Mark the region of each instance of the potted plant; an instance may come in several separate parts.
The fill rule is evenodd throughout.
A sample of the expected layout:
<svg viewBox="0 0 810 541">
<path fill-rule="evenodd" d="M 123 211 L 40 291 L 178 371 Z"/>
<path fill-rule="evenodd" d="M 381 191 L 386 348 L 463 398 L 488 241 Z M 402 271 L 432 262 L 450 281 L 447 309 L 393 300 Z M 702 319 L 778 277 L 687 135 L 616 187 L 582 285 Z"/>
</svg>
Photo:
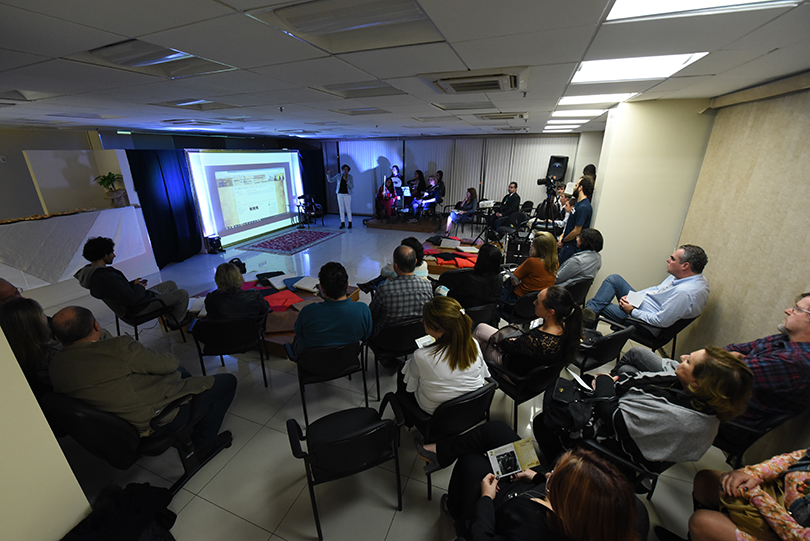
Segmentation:
<svg viewBox="0 0 810 541">
<path fill-rule="evenodd" d="M 108 172 L 107 174 L 96 176 L 94 181 L 107 190 L 105 194 L 105 198 L 109 203 L 111 207 L 115 208 L 126 207 L 129 203 L 128 198 L 125 190 L 121 189 L 116 189 L 116 182 L 123 181 L 123 177 L 121 173 Z"/>
</svg>

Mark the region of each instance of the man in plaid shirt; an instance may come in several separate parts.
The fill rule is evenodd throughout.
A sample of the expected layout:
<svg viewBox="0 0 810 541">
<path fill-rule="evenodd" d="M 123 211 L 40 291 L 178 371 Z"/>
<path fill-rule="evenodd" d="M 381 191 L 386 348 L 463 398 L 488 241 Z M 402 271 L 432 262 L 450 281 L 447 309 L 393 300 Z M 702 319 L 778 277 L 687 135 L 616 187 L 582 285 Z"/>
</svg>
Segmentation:
<svg viewBox="0 0 810 541">
<path fill-rule="evenodd" d="M 416 263 L 416 254 L 412 247 L 401 245 L 395 249 L 393 257 L 396 277 L 389 279 L 378 288 L 369 306 L 372 315 L 373 327 L 372 335 L 377 335 L 384 326 L 404 320 L 421 318 L 423 307 L 433 296 L 431 285 L 428 281 L 414 275 Z"/>
</svg>

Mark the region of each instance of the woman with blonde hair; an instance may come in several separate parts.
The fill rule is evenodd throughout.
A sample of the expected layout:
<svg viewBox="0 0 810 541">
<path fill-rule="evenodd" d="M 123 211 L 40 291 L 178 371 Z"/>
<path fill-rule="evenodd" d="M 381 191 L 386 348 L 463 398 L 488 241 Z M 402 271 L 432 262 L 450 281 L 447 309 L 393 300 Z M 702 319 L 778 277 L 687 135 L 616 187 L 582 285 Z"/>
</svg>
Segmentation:
<svg viewBox="0 0 810 541">
<path fill-rule="evenodd" d="M 208 319 L 226 319 L 261 318 L 266 314 L 269 308 L 269 304 L 262 296 L 260 292 L 254 289 L 241 290 L 244 280 L 241 273 L 237 267 L 230 263 L 223 263 L 218 266 L 215 273 L 215 282 L 218 288 L 206 296 L 205 305 Z"/>
<path fill-rule="evenodd" d="M 517 282 L 509 281 L 505 285 L 501 299 L 508 303 L 513 303 L 519 298 L 528 293 L 545 289 L 554 285 L 559 267 L 557 252 L 557 244 L 553 236 L 547 232 L 539 232 L 532 241 L 529 257 L 512 272 Z"/>
<path fill-rule="evenodd" d="M 431 415 L 441 403 L 481 387 L 490 374 L 484 362 L 480 348 L 471 333 L 472 321 L 455 299 L 439 296 L 426 303 L 423 309 L 423 322 L 426 333 L 435 340 L 433 344 L 416 350 L 412 358 L 403 367 L 399 381 L 397 394 L 408 423 L 419 410 Z"/>
</svg>

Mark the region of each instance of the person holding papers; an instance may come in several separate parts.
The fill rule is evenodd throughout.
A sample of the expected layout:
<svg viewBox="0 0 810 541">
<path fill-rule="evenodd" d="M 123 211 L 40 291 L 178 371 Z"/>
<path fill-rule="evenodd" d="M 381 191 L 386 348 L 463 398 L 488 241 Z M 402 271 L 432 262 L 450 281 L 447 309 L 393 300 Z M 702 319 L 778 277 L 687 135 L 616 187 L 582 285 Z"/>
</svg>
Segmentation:
<svg viewBox="0 0 810 541">
<path fill-rule="evenodd" d="M 372 319 L 368 304 L 352 301 L 348 296 L 348 274 L 343 266 L 336 262 L 328 262 L 320 270 L 318 276 L 324 302 L 305 306 L 301 311 L 295 323 L 295 338 L 292 345 L 298 355 L 307 348 L 341 345 L 352 343 L 367 339 L 371 335 Z"/>
<path fill-rule="evenodd" d="M 656 337 L 661 329 L 669 326 L 681 319 L 698 317 L 706 303 L 709 293 L 709 285 L 702 273 L 708 260 L 707 256 L 701 247 L 686 244 L 679 247 L 667 260 L 667 271 L 670 275 L 659 285 L 636 292 L 624 278 L 617 274 L 610 275 L 605 279 L 594 297 L 587 302 L 584 317 L 586 326 L 594 326 L 600 314 L 616 321 L 621 321 L 631 316 L 642 321 L 648 325 L 645 329 Z M 620 301 L 618 305 L 610 303 L 614 298 Z"/>
<path fill-rule="evenodd" d="M 544 474 L 541 467 L 530 468 L 513 475 L 496 479 L 486 452 L 521 439 L 512 429 L 502 422 L 493 420 L 463 434 L 443 440 L 435 444 L 417 445 L 418 455 L 436 469 L 449 466 L 456 460 L 446 495 L 441 498 L 442 510 L 453 518 L 457 536 L 470 540 L 549 541 L 638 541 L 637 531 L 643 531 L 645 540 L 649 524 L 644 506 L 635 498 L 632 486 L 614 466 L 589 451 L 578 449 L 562 455 L 551 472 Z"/>
</svg>

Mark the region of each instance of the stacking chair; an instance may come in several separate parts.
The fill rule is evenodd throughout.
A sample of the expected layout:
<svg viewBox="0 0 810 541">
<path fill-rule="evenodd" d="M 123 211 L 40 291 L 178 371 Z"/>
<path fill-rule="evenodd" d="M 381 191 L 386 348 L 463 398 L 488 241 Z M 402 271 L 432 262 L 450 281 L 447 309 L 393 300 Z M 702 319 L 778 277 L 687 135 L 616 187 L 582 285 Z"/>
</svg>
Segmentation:
<svg viewBox="0 0 810 541">
<path fill-rule="evenodd" d="M 472 319 L 472 324 L 473 330 L 479 323 L 492 324 L 497 308 L 497 303 L 492 303 L 490 304 L 468 308 L 464 308 L 467 315 Z"/>
<path fill-rule="evenodd" d="M 635 331 L 635 327 L 631 325 L 604 336 L 595 336 L 582 342 L 579 348 L 576 360 L 576 364 L 581 374 L 587 372 L 614 360 L 618 360 L 621 354 L 622 349 L 628 340 Z"/>
<path fill-rule="evenodd" d="M 466 393 L 443 403 L 430 415 L 417 407 L 409 409 L 408 418 L 412 420 L 416 429 L 420 432 L 425 443 L 433 443 L 464 432 L 484 421 L 489 421 L 490 406 L 498 385 L 494 379 L 487 379 L 487 383 L 480 388 Z M 431 471 L 426 470 L 428 490 L 427 495 L 429 501 L 432 497 Z"/>
<path fill-rule="evenodd" d="M 286 343 L 285 347 L 288 357 L 298 365 L 298 375 L 300 392 L 305 422 L 305 426 L 309 425 L 306 403 L 305 386 L 309 384 L 318 383 L 329 381 L 360 372 L 362 377 L 365 403 L 368 408 L 368 402 L 365 363 L 362 358 L 362 344 L 358 342 L 344 345 L 308 348 L 296 356 L 290 343 Z"/>
<path fill-rule="evenodd" d="M 620 322 L 616 322 L 607 318 L 606 320 L 613 325 L 623 326 L 632 325 L 637 328 L 630 339 L 643 345 L 650 348 L 654 352 L 660 350 L 663 355 L 668 358 L 675 358 L 676 350 L 676 341 L 678 333 L 694 321 L 698 316 L 694 318 L 685 318 L 677 321 L 668 327 L 662 328 L 657 336 L 653 336 L 649 330 L 654 327 L 634 317 L 629 317 Z M 667 354 L 663 349 L 671 340 L 672 346 L 671 353 Z"/>
<path fill-rule="evenodd" d="M 514 404 L 513 413 L 513 428 L 517 433 L 518 423 L 518 411 L 519 405 L 532 399 L 541 394 L 556 381 L 564 365 L 539 366 L 525 375 L 520 375 L 497 363 L 487 363 L 489 368 L 501 391 L 512 399 Z"/>
<path fill-rule="evenodd" d="M 601 456 L 616 466 L 628 479 L 634 485 L 636 493 L 647 493 L 646 500 L 651 501 L 660 474 L 676 463 L 673 462 L 652 462 L 648 463 L 648 467 L 643 467 L 631 462 L 622 456 L 610 446 L 608 441 L 604 442 L 598 442 L 593 439 L 584 439 L 580 440 L 581 446 L 594 452 Z"/>
<path fill-rule="evenodd" d="M 368 350 L 371 349 L 375 357 L 375 375 L 377 390 L 377 400 L 380 399 L 379 363 L 385 366 L 395 363 L 398 367 L 405 363 L 399 360 L 405 358 L 417 349 L 416 339 L 426 335 L 421 319 L 413 319 L 386 326 L 376 335 L 368 339 L 365 343 L 366 370 L 368 359 Z"/>
<path fill-rule="evenodd" d="M 118 336 L 120 336 L 120 327 L 119 320 L 133 327 L 136 341 L 139 340 L 138 326 L 157 318 L 163 317 L 163 323 L 164 329 L 167 333 L 169 330 L 166 324 L 166 318 L 170 319 L 178 329 L 184 342 L 186 342 L 185 334 L 179 323 L 173 315 L 171 308 L 164 303 L 161 299 L 154 299 L 150 302 L 156 302 L 160 303 L 160 307 L 147 313 L 137 314 L 132 313 L 126 308 L 107 298 L 99 298 L 114 312 L 116 319 L 116 331 Z"/>
<path fill-rule="evenodd" d="M 289 419 L 286 424 L 291 450 L 295 458 L 303 459 L 306 473 L 312 508 L 319 540 L 323 539 L 315 495 L 314 486 L 365 471 L 390 460 L 394 460 L 397 485 L 397 509 L 402 511 L 402 492 L 398 450 L 403 417 L 393 393 L 387 393 L 382 401 L 379 412 L 369 408 L 355 408 L 330 414 L 313 422 L 304 435 L 299 424 L 293 419 Z M 382 419 L 382 415 L 390 402 L 396 420 Z M 301 441 L 307 441 L 307 451 L 302 450 Z M 359 532 L 363 525 L 358 525 Z M 378 468 L 377 472 L 384 471 Z"/>
<path fill-rule="evenodd" d="M 796 415 L 792 413 L 782 413 L 766 419 L 754 427 L 745 426 L 732 420 L 722 423 L 717 435 L 714 440 L 713 445 L 723 451 L 726 455 L 726 462 L 736 470 L 743 466 L 743 456 L 748 449 L 761 438 Z"/>
<path fill-rule="evenodd" d="M 537 318 L 534 307 L 534 303 L 539 292 L 537 291 L 528 293 L 517 299 L 516 303 L 510 303 L 506 302 L 502 303 L 503 307 L 501 317 L 509 323 L 515 325 L 520 326 L 525 325 Z"/>
<path fill-rule="evenodd" d="M 267 313 L 260 318 L 224 319 L 220 320 L 206 319 L 195 319 L 189 327 L 189 331 L 193 336 L 197 349 L 203 375 L 207 375 L 203 356 L 219 356 L 223 367 L 224 361 L 223 355 L 246 352 L 258 347 L 260 355 L 263 378 L 265 387 L 268 387 L 265 364 L 264 343 L 263 339 L 266 325 Z"/>
<path fill-rule="evenodd" d="M 176 494 L 193 475 L 221 450 L 231 446 L 232 439 L 228 437 L 217 438 L 215 447 L 206 451 L 204 455 L 193 447 L 191 436 L 195 424 L 203 418 L 210 408 L 196 408 L 194 395 L 187 395 L 177 399 L 168 405 L 151 422 L 154 433 L 147 437 L 140 437 L 138 430 L 129 422 L 111 413 L 99 410 L 81 401 L 60 393 L 50 392 L 40 396 L 39 402 L 47 418 L 55 423 L 81 446 L 97 457 L 101 458 L 117 469 L 128 469 L 142 456 L 159 456 L 172 446 L 177 449 L 185 472 L 170 488 L 172 495 Z M 182 429 L 172 432 L 158 426 L 163 419 L 190 398 L 192 408 L 188 423 Z"/>
<path fill-rule="evenodd" d="M 572 296 L 576 304 L 583 306 L 589 290 L 592 285 L 594 280 L 592 277 L 588 279 L 580 280 L 566 285 L 565 288 Z"/>
</svg>

